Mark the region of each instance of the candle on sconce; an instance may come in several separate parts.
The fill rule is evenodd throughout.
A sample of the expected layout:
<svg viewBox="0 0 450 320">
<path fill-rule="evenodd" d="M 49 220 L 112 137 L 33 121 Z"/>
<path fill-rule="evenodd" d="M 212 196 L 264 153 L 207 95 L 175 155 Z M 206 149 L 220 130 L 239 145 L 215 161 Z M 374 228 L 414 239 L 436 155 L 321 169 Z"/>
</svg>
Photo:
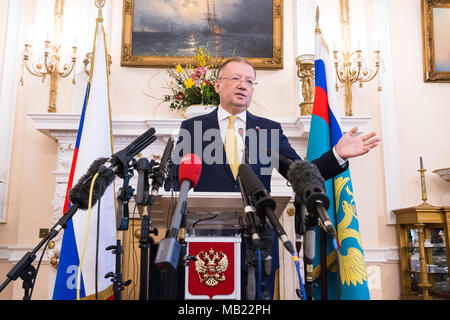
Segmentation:
<svg viewBox="0 0 450 320">
<path fill-rule="evenodd" d="M 420 169 L 423 169 L 423 163 L 422 156 L 420 156 Z"/>
<path fill-rule="evenodd" d="M 295 51 L 296 56 L 300 56 L 304 54 L 314 54 L 314 38 L 315 16 L 316 6 L 313 1 L 307 0 L 295 0 L 295 22 L 296 52 Z"/>
<path fill-rule="evenodd" d="M 304 40 L 304 38 L 302 38 L 302 23 L 301 19 L 302 15 L 302 5 L 301 1 L 297 1 L 296 8 L 296 55 L 298 56 L 300 55 L 303 48 L 302 47 L 302 43 Z"/>
<path fill-rule="evenodd" d="M 78 43 L 78 37 L 75 33 L 72 38 L 72 45 L 73 47 L 77 47 Z"/>
<path fill-rule="evenodd" d="M 25 43 L 31 45 L 32 41 L 32 34 L 31 30 L 27 30 L 25 34 Z"/>
</svg>

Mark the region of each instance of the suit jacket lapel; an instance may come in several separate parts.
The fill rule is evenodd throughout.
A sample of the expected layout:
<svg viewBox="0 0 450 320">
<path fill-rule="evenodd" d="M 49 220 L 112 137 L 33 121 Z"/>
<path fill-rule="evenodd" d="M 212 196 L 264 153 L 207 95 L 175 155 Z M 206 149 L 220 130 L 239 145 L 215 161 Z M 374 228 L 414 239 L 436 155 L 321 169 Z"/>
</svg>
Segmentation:
<svg viewBox="0 0 450 320">
<path fill-rule="evenodd" d="M 219 108 L 216 108 L 216 109 L 207 115 L 203 125 L 202 131 L 204 132 L 209 129 L 214 128 L 220 129 L 219 128 L 219 126 L 217 114 L 217 109 Z"/>
<path fill-rule="evenodd" d="M 255 130 L 257 126 L 256 125 L 256 117 L 249 112 L 247 110 L 246 121 L 246 132 L 247 133 L 250 128 L 251 129 Z M 245 145 L 247 149 L 248 151 L 249 149 L 249 139 L 247 135 L 246 133 L 246 136 L 245 139 Z"/>
<path fill-rule="evenodd" d="M 260 145 L 259 144 L 259 131 L 258 133 L 259 128 L 257 125 L 257 120 L 255 116 L 249 112 L 247 110 L 246 127 L 246 131 L 245 144 L 246 150 L 248 153 L 250 152 L 249 142 L 250 140 L 248 134 L 249 130 L 255 130 L 256 132 L 256 141 L 252 141 L 252 143 L 256 143 L 256 146 Z M 253 168 L 253 169 L 256 173 L 256 169 L 255 167 L 258 163 L 258 155 L 256 155 L 256 164 L 254 160 L 255 155 L 251 155 L 253 160 L 251 164 Z M 247 154 L 249 155 L 245 157 L 246 163 L 250 163 L 249 159 L 250 155 L 250 154 Z M 259 150 L 258 146 L 256 150 Z"/>
</svg>

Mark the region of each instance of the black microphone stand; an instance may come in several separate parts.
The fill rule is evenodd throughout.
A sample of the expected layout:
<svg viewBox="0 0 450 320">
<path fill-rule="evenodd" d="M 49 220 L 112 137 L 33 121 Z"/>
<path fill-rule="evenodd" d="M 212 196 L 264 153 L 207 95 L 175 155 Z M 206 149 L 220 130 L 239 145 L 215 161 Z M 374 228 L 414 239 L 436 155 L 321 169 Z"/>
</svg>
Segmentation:
<svg viewBox="0 0 450 320">
<path fill-rule="evenodd" d="M 171 163 L 171 155 L 174 144 L 173 139 L 169 137 L 168 142 L 164 150 L 160 163 L 152 159 L 149 163 L 147 159 L 140 159 L 137 168 L 139 175 L 138 181 L 137 204 L 147 206 L 147 212 L 143 211 L 141 218 L 140 246 L 141 252 L 140 279 L 140 300 L 148 300 L 150 296 L 149 276 L 151 271 L 151 267 L 149 251 L 150 247 L 154 244 L 154 240 L 150 235 L 152 232 L 156 237 L 158 234 L 158 229 L 152 228 L 151 217 L 151 208 L 156 200 L 158 191 L 163 186 L 168 174 L 168 167 Z M 152 188 L 149 194 L 149 178 L 152 179 Z"/>
<path fill-rule="evenodd" d="M 153 167 L 156 163 L 152 159 L 150 163 L 147 159 L 143 158 L 138 161 L 137 169 L 139 174 L 138 183 L 138 191 L 136 195 L 137 205 L 147 206 L 147 211 L 144 210 L 141 217 L 141 227 L 139 243 L 140 253 L 140 285 L 139 300 L 148 300 L 150 295 L 149 277 L 150 271 L 149 252 L 150 246 L 154 244 L 154 240 L 150 235 L 150 233 L 158 234 L 158 229 L 151 230 L 150 208 L 153 203 L 149 204 L 150 199 L 149 194 L 149 185 L 148 181 L 150 173 Z"/>
<path fill-rule="evenodd" d="M 105 250 L 112 250 L 112 253 L 116 255 L 115 268 L 115 272 L 110 272 L 105 275 L 105 279 L 111 277 L 111 281 L 113 282 L 114 300 L 121 300 L 121 291 L 123 291 L 125 286 L 128 286 L 133 281 L 129 280 L 122 282 L 121 263 L 121 259 L 123 251 L 123 248 L 121 244 L 121 240 L 117 239 L 116 245 L 108 246 Z"/>
<path fill-rule="evenodd" d="M 313 239 L 311 239 L 309 234 L 305 235 L 304 248 L 305 246 L 304 253 L 304 258 L 305 280 L 305 293 L 308 300 L 312 300 L 313 294 L 313 286 L 314 288 L 312 276 L 313 266 L 313 262 L 315 255 L 314 251 L 315 249 L 315 229 L 318 225 L 319 219 L 317 215 L 311 212 L 308 212 L 308 215 L 305 216 L 305 233 L 308 233 L 312 232 Z M 310 245 L 310 240 L 312 243 L 312 253 L 309 252 L 311 248 L 309 250 L 306 246 Z"/>
<path fill-rule="evenodd" d="M 58 234 L 61 229 L 65 228 L 67 223 L 73 216 L 77 212 L 78 208 L 78 204 L 73 204 L 63 215 L 57 223 L 52 227 L 50 231 L 38 244 L 32 251 L 26 253 L 19 261 L 10 271 L 7 275 L 7 279 L 0 285 L 0 293 L 11 282 L 9 281 L 16 280 L 20 277 L 23 281 L 24 295 L 23 300 L 30 300 L 31 296 L 29 291 L 32 287 L 34 281 L 37 275 L 37 270 L 32 264 L 36 257 L 37 253 L 44 244 L 46 244 Z"/>
<path fill-rule="evenodd" d="M 244 185 L 242 183 L 241 178 L 238 174 L 237 180 L 239 187 L 240 187 L 244 210 L 242 216 L 239 218 L 241 227 L 241 233 L 245 240 L 245 261 L 247 268 L 247 276 L 246 299 L 249 300 L 256 300 L 256 268 L 258 264 L 258 260 L 257 251 L 261 244 L 259 232 L 259 220 L 252 205 L 251 205 L 249 197 Z"/>
<path fill-rule="evenodd" d="M 255 216 L 256 230 L 259 236 L 259 240 L 255 243 L 251 237 L 247 243 L 247 252 L 248 260 L 247 265 L 251 265 L 249 271 L 253 269 L 255 275 L 257 275 L 257 279 L 255 279 L 257 291 L 256 300 L 270 300 L 269 289 L 267 285 L 267 282 L 272 270 L 272 259 L 271 255 L 274 233 L 273 229 L 269 227 L 266 221 L 266 217 L 264 212 L 257 212 Z M 249 281 L 252 283 L 253 279 Z M 249 277 L 251 276 L 249 272 Z"/>
<path fill-rule="evenodd" d="M 117 198 L 118 202 L 118 210 L 116 218 L 116 229 L 119 231 L 128 230 L 129 222 L 129 209 L 128 204 L 135 190 L 129 185 L 130 180 L 133 176 L 133 167 L 136 160 L 131 159 L 132 166 L 130 168 L 127 161 L 123 161 L 119 167 L 121 171 L 118 175 L 123 177 L 123 186 L 119 189 Z M 115 272 L 109 272 L 103 277 L 110 278 L 113 284 L 114 300 L 121 300 L 121 293 L 124 289 L 124 287 L 129 285 L 133 281 L 129 280 L 124 282 L 121 270 L 123 247 L 119 238 L 117 238 L 116 245 L 107 246 L 106 250 L 112 250 L 111 252 L 116 255 L 115 264 Z"/>
<path fill-rule="evenodd" d="M 306 207 L 294 196 L 295 218 L 295 222 L 296 244 L 297 255 L 300 256 L 300 251 L 303 249 L 302 253 L 305 273 L 305 286 L 306 286 L 306 280 L 310 281 L 308 289 L 305 288 L 304 296 L 302 298 L 301 288 L 296 289 L 296 292 L 299 298 L 303 300 L 305 296 L 309 301 L 312 296 L 312 269 L 313 257 L 309 257 L 305 252 L 305 248 L 308 243 L 309 239 L 306 239 L 306 230 L 307 226 L 306 215 Z M 310 269 L 306 268 L 310 267 Z M 306 279 L 308 277 L 310 279 Z"/>
</svg>

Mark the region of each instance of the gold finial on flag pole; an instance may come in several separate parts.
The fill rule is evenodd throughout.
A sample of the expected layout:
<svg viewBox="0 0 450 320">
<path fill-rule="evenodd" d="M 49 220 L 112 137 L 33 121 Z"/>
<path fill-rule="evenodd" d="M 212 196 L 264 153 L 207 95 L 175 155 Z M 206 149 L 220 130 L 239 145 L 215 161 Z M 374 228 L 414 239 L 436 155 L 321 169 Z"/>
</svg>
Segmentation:
<svg viewBox="0 0 450 320">
<path fill-rule="evenodd" d="M 317 33 L 321 33 L 321 31 L 319 25 L 319 8 L 317 5 L 316 10 L 316 25 L 315 32 Z"/>
</svg>

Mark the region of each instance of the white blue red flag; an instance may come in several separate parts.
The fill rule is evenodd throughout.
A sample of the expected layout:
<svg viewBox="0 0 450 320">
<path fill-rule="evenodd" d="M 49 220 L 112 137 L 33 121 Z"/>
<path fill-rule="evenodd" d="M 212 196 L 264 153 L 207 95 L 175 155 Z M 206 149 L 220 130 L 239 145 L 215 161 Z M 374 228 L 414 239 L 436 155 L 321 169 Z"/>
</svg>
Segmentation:
<svg viewBox="0 0 450 320">
<path fill-rule="evenodd" d="M 327 284 L 327 299 L 370 299 L 367 283 L 367 276 L 359 229 L 358 219 L 349 168 L 332 179 L 328 179 L 325 183 L 327 196 L 330 200 L 330 206 L 327 212 L 337 231 L 338 248 L 340 271 L 339 280 L 337 276 L 337 266 L 336 251 L 332 244 L 332 239 L 327 236 L 326 246 Z M 336 95 L 331 79 L 332 72 L 328 48 L 320 32 L 316 32 L 315 41 L 315 94 L 307 152 L 307 160 L 316 159 L 336 145 L 342 135 Z M 317 285 L 313 290 L 313 298 L 321 301 L 320 256 L 320 245 L 317 245 L 313 267 L 313 279 Z M 319 226 L 316 230 L 316 244 L 320 244 L 320 237 Z"/>
<path fill-rule="evenodd" d="M 92 299 L 107 299 L 113 296 L 112 284 L 110 279 L 105 279 L 105 274 L 115 270 L 115 258 L 111 251 L 105 251 L 106 247 L 116 244 L 116 231 L 114 193 L 114 185 L 111 184 L 100 199 L 91 209 L 90 218 L 87 210 L 78 210 L 74 216 L 69 222 L 64 232 L 53 296 L 53 300 Z M 74 181 L 77 182 L 81 176 L 85 174 L 90 166 L 96 159 L 105 157 L 110 158 L 113 152 L 108 80 L 106 38 L 101 19 L 97 19 L 89 81 L 86 91 L 69 178 L 64 208 L 65 213 L 70 205 L 68 194 Z"/>
</svg>

